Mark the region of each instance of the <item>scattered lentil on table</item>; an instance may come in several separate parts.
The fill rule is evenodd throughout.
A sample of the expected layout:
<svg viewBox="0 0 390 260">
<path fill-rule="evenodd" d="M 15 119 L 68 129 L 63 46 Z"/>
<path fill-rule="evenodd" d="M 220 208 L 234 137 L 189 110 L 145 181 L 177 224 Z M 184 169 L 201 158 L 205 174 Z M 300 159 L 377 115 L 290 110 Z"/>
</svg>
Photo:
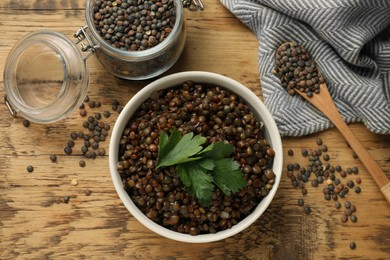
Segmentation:
<svg viewBox="0 0 390 260">
<path fill-rule="evenodd" d="M 84 109 L 80 109 L 80 113 L 79 111 L 80 116 L 84 117 L 87 116 L 87 111 Z"/>
<path fill-rule="evenodd" d="M 96 104 L 95 101 L 91 101 L 91 99 L 88 103 L 89 108 L 95 108 Z"/>
<path fill-rule="evenodd" d="M 30 126 L 30 121 L 26 119 L 23 119 L 23 123 L 22 121 L 24 127 L 26 127 L 26 128 Z"/>
<path fill-rule="evenodd" d="M 57 156 L 55 154 L 51 154 L 50 157 L 50 159 L 53 163 L 57 161 Z"/>
<path fill-rule="evenodd" d="M 65 154 L 69 155 L 73 152 L 72 151 L 71 147 L 67 146 L 64 148 L 64 150 Z"/>
<path fill-rule="evenodd" d="M 84 160 L 80 160 L 79 163 L 80 168 L 81 167 L 85 167 L 86 166 L 86 162 Z"/>
<path fill-rule="evenodd" d="M 72 132 L 70 136 L 72 140 L 76 140 L 78 138 L 78 134 L 76 132 Z"/>
<path fill-rule="evenodd" d="M 303 196 L 308 193 L 305 183 L 310 182 L 312 187 L 317 188 L 322 184 L 326 184 L 323 188 L 324 199 L 328 201 L 332 200 L 336 201 L 334 205 L 336 209 L 340 209 L 341 205 L 338 198 L 345 198 L 353 187 L 356 193 L 360 193 L 361 189 L 358 185 L 362 182 L 360 178 L 356 178 L 356 186 L 354 181 L 350 179 L 345 183 L 342 183 L 342 179 L 337 177 L 335 173 L 339 173 L 341 178 L 345 178 L 350 174 L 358 174 L 358 167 L 349 167 L 344 171 L 340 165 L 332 166 L 326 153 L 328 149 L 321 138 L 317 138 L 316 143 L 319 148 L 309 149 L 303 148 L 301 151 L 301 155 L 309 160 L 307 166 L 291 162 L 287 163 L 287 177 L 291 180 L 291 184 L 293 188 L 301 190 Z M 356 212 L 356 206 L 349 201 L 344 201 L 345 210 L 340 220 L 344 223 L 350 218 L 352 222 L 357 222 L 357 216 L 352 213 Z M 298 201 L 298 205 L 300 205 L 300 198 Z"/>
<path fill-rule="evenodd" d="M 75 131 L 70 134 L 71 140 L 70 139 L 64 149 L 64 153 L 68 155 L 72 154 L 76 144 L 78 138 L 79 139 L 83 140 L 83 145 L 79 148 L 82 155 L 86 158 L 91 159 L 95 159 L 97 155 L 102 156 L 106 155 L 106 152 L 104 148 L 100 146 L 100 142 L 104 142 L 108 135 L 110 129 L 110 125 L 101 121 L 104 118 L 100 112 L 94 112 L 92 116 L 88 116 L 87 120 L 82 123 L 82 127 L 88 132 L 79 131 Z M 84 98 L 84 103 L 80 107 L 80 112 L 83 111 L 82 116 L 86 116 L 87 112 L 85 108 L 86 103 L 91 109 L 95 109 L 101 107 L 101 102 L 92 100 L 88 95 Z M 119 110 L 121 107 L 118 101 L 114 99 L 113 103 L 115 103 L 115 111 L 120 112 Z M 106 119 L 110 116 L 110 112 L 105 110 L 103 114 Z M 78 163 L 81 167 L 85 167 L 85 162 L 86 161 L 82 160 Z"/>
<path fill-rule="evenodd" d="M 34 171 L 34 167 L 32 165 L 28 165 L 27 168 L 26 168 L 29 173 L 32 173 Z"/>
<path fill-rule="evenodd" d="M 106 118 L 110 117 L 110 112 L 108 111 L 104 111 L 103 116 L 104 114 L 105 119 Z"/>
<path fill-rule="evenodd" d="M 63 202 L 67 204 L 69 203 L 70 199 L 70 197 L 68 196 L 64 196 L 63 198 Z"/>
<path fill-rule="evenodd" d="M 73 148 L 75 146 L 75 142 L 73 140 L 69 140 L 67 144 L 68 147 Z M 76 133 L 76 137 L 77 139 L 77 135 Z"/>
</svg>

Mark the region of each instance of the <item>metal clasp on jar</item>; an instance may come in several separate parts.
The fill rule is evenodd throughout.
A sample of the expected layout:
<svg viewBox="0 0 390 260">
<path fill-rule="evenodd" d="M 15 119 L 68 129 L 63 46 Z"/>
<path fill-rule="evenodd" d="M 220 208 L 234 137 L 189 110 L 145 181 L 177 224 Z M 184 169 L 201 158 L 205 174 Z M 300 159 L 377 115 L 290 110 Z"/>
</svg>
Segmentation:
<svg viewBox="0 0 390 260">
<path fill-rule="evenodd" d="M 89 27 L 86 25 L 82 27 L 74 34 L 74 36 L 77 39 L 76 44 L 80 44 L 81 46 L 81 50 L 84 52 L 90 52 L 82 59 L 86 60 L 92 55 L 94 54 L 96 46 L 94 46 L 93 42 L 86 31 L 86 29 Z M 84 43 L 84 40 L 88 41 L 87 42 L 87 44 Z"/>
<path fill-rule="evenodd" d="M 202 0 L 182 0 L 183 6 L 184 7 L 188 9 L 190 11 L 204 11 L 204 6 L 202 2 Z"/>
<path fill-rule="evenodd" d="M 17 117 L 17 112 L 13 109 L 11 105 L 8 101 L 7 95 L 4 95 L 4 101 L 9 111 L 13 117 Z"/>
</svg>

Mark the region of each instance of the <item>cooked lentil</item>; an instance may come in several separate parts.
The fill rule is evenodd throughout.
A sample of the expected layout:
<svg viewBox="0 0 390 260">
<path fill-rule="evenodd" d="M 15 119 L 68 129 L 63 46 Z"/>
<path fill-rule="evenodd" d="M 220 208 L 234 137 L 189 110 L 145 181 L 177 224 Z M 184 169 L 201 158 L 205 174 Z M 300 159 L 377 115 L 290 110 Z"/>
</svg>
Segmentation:
<svg viewBox="0 0 390 260">
<path fill-rule="evenodd" d="M 263 135 L 263 123 L 259 122 L 249 108 L 236 94 L 217 86 L 210 86 L 190 82 L 186 82 L 179 87 L 153 93 L 150 98 L 143 103 L 124 129 L 120 143 L 118 164 L 117 169 L 123 180 L 124 187 L 139 209 L 149 218 L 155 222 L 171 230 L 192 235 L 207 233 L 214 233 L 231 227 L 251 213 L 263 197 L 267 196 L 275 181 L 275 175 L 271 169 L 275 153 Z M 183 135 L 190 132 L 206 137 L 208 143 L 221 141 L 228 142 L 234 146 L 233 158 L 238 162 L 248 182 L 248 186 L 238 193 L 227 196 L 219 189 L 215 189 L 211 206 L 205 207 L 200 204 L 191 196 L 187 192 L 176 172 L 175 166 L 155 169 L 160 134 L 164 131 L 168 132 L 172 128 L 180 131 Z M 112 108 L 120 106 L 115 101 Z"/>
</svg>

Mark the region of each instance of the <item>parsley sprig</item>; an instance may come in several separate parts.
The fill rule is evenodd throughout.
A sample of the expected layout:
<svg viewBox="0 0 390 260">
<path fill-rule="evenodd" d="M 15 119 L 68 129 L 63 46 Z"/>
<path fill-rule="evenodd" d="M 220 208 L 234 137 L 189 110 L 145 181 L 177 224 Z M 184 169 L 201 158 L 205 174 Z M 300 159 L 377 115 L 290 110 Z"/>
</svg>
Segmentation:
<svg viewBox="0 0 390 260">
<path fill-rule="evenodd" d="M 238 192 L 247 185 L 245 178 L 239 167 L 238 163 L 231 158 L 227 158 L 233 151 L 233 145 L 221 142 L 213 143 L 204 147 L 207 139 L 199 135 L 195 135 L 191 132 L 183 136 L 178 130 L 172 130 L 170 137 L 165 131 L 160 135 L 160 139 L 158 155 L 157 168 L 175 165 L 178 175 L 190 194 L 196 198 L 200 203 L 206 206 L 210 205 L 212 199 L 212 195 L 215 185 L 223 191 L 228 196 L 232 193 Z"/>
</svg>

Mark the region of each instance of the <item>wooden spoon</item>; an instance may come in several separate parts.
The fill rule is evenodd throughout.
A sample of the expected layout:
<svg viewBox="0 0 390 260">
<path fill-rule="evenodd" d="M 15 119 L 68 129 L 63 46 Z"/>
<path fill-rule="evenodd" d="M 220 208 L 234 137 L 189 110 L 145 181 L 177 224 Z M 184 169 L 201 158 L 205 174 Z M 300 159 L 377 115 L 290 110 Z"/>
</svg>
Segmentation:
<svg viewBox="0 0 390 260">
<path fill-rule="evenodd" d="M 386 175 L 371 156 L 354 135 L 349 128 L 341 116 L 337 108 L 336 107 L 325 83 L 321 83 L 320 86 L 320 93 L 315 95 L 314 93 L 312 97 L 308 97 L 307 94 L 297 89 L 294 90 L 324 114 L 336 127 L 344 137 L 374 180 L 379 187 L 383 195 L 387 200 L 390 204 L 390 181 Z M 282 45 L 278 48 L 280 48 L 284 45 Z"/>
</svg>

